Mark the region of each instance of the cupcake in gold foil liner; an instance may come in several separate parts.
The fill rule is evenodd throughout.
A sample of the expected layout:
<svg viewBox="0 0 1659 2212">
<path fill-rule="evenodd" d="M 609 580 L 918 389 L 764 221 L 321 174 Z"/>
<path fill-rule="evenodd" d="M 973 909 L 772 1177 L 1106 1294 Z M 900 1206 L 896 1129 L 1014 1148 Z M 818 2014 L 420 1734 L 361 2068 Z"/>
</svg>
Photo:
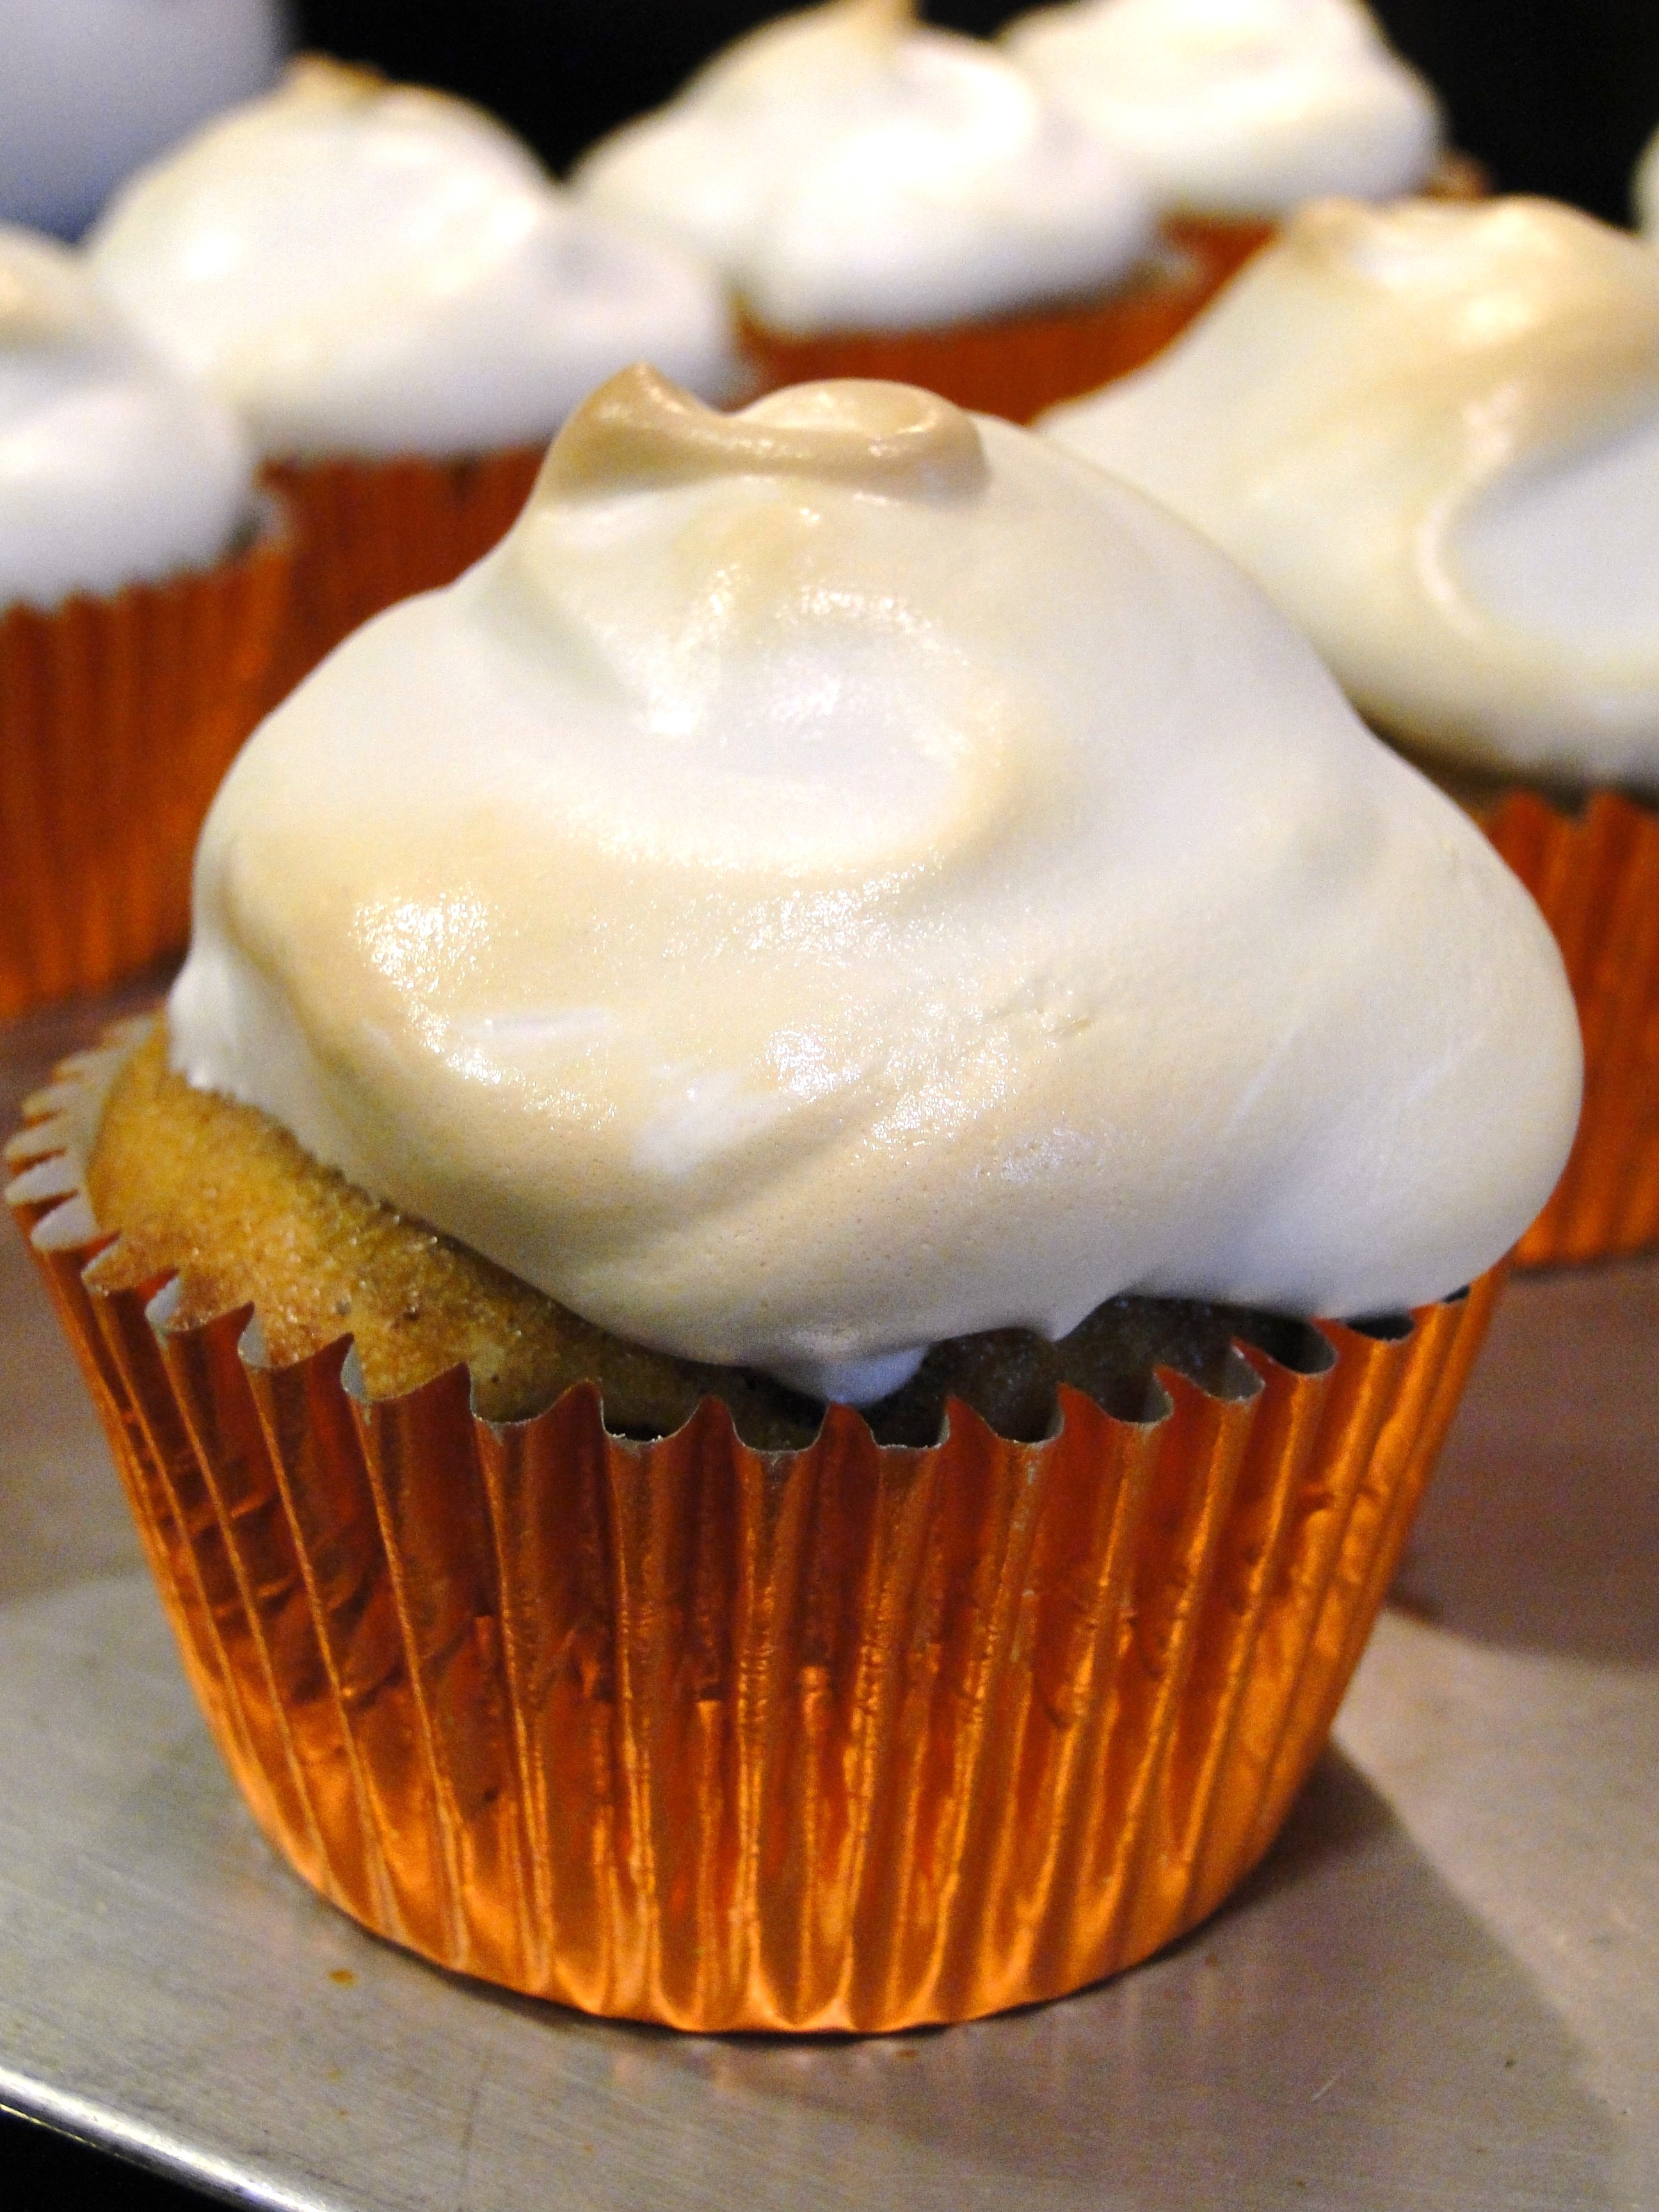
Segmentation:
<svg viewBox="0 0 1659 2212">
<path fill-rule="evenodd" d="M 387 459 L 341 457 L 267 463 L 263 476 L 295 512 L 299 551 L 289 617 L 281 649 L 276 696 L 283 696 L 344 638 L 372 617 L 405 598 L 451 583 L 496 544 L 514 522 L 534 482 L 546 448 L 539 444 L 445 460 L 412 455 Z"/>
<path fill-rule="evenodd" d="M 246 547 L 210 568 L 132 585 L 107 598 L 76 593 L 51 612 L 17 604 L 0 613 L 0 1018 L 55 998 L 100 990 L 182 946 L 188 934 L 191 871 L 196 838 L 213 794 L 240 745 L 271 702 L 273 663 L 287 603 L 294 544 L 285 517 L 271 501 Z"/>
<path fill-rule="evenodd" d="M 1659 1242 L 1659 813 L 1614 792 L 1598 791 L 1574 814 L 1531 790 L 1512 787 L 1496 804 L 1476 809 L 1492 842 L 1534 897 L 1559 941 L 1579 1015 L 1585 1056 L 1583 1109 L 1571 1155 L 1551 1200 L 1516 1247 L 1517 1264 L 1534 1267 L 1628 1255 Z"/>
<path fill-rule="evenodd" d="M 958 1400 L 931 1449 L 881 1446 L 862 1415 L 836 1405 L 805 1449 L 752 1450 L 712 1398 L 674 1435 L 641 1443 L 610 1432 L 592 1382 L 510 1425 L 479 1419 L 459 1368 L 399 1398 L 367 1402 L 343 1340 L 283 1366 L 269 1364 L 250 1308 L 178 1328 L 165 1279 L 105 1291 L 88 1267 L 113 1237 L 93 1218 L 82 1164 L 131 1031 L 66 1067 L 13 1146 L 11 1200 L 96 1400 L 191 1682 L 219 1747 L 271 1844 L 319 1892 L 375 1932 L 449 1968 L 586 2009 L 696 2029 L 883 2030 L 969 2018 L 1065 1993 L 1141 1960 L 1210 1914 L 1267 1848 L 1322 1743 L 1377 1610 L 1496 1297 L 1498 1273 L 1393 1327 L 1287 1329 L 1284 1358 L 1237 1340 L 1213 1389 L 1163 1370 L 1143 1418 L 1126 1419 L 1066 1387 L 1050 1435 L 1011 1443 Z"/>
</svg>

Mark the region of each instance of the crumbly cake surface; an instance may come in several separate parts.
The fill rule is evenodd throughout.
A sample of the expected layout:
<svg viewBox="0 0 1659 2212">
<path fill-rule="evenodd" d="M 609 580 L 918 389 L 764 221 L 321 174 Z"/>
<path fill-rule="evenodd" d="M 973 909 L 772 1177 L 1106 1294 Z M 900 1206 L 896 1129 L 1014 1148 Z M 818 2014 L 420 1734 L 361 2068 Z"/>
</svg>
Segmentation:
<svg viewBox="0 0 1659 2212">
<path fill-rule="evenodd" d="M 273 1364 L 289 1364 L 349 1334 L 372 1398 L 398 1395 L 459 1363 L 471 1369 L 477 1411 L 495 1421 L 527 1418 L 581 1380 L 598 1380 L 611 1430 L 638 1437 L 672 1433 L 707 1394 L 725 1399 L 745 1441 L 762 1449 L 795 1449 L 811 1442 L 820 1419 L 816 1404 L 750 1370 L 703 1365 L 635 1346 L 590 1324 L 463 1245 L 386 1206 L 310 1158 L 287 1132 L 258 1109 L 192 1088 L 168 1069 L 161 1023 L 117 1074 L 88 1167 L 88 1194 L 99 1223 L 120 1239 L 96 1264 L 93 1279 L 108 1287 L 178 1276 L 177 1328 L 252 1304 Z M 1165 1364 L 1226 1395 L 1239 1385 L 1230 1341 L 1241 1335 L 1299 1366 L 1319 1362 L 1318 1347 L 1303 1325 L 1195 1302 L 1123 1297 L 1108 1301 L 1060 1345 L 1012 1329 L 938 1345 L 909 1385 L 868 1413 L 882 1441 L 921 1446 L 936 1441 L 947 1398 L 965 1397 L 1004 1435 L 1034 1440 L 1049 1431 L 1060 1382 L 1082 1389 L 1115 1413 L 1138 1419 L 1147 1410 L 1155 1367 Z"/>
</svg>

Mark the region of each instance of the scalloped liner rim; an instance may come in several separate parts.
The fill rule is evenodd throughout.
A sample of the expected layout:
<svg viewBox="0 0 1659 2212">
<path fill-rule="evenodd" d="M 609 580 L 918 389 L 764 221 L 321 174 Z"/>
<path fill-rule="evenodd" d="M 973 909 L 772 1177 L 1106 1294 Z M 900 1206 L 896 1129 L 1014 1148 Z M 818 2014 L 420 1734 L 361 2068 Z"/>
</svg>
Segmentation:
<svg viewBox="0 0 1659 2212">
<path fill-rule="evenodd" d="M 144 1041 L 158 1016 L 142 1015 L 106 1026 L 100 1043 L 58 1061 L 51 1085 L 23 1100 L 24 1127 L 3 1146 L 4 1160 L 21 1169 L 3 1190 L 13 1209 L 55 1201 L 27 1233 L 40 1251 L 67 1255 L 84 1249 L 87 1267 L 119 1244 L 119 1232 L 100 1227 L 84 1188 L 85 1166 L 110 1088 L 125 1059 Z M 360 1405 L 381 1410 L 407 1404 L 463 1366 L 438 1370 L 407 1391 L 372 1399 L 365 1388 L 349 1331 L 283 1364 L 268 1358 L 256 1308 L 250 1301 L 188 1323 L 185 1336 L 222 1323 L 233 1314 L 246 1315 L 237 1352 L 249 1371 L 279 1372 L 333 1355 L 342 1358 L 342 1385 Z M 1310 1367 L 1289 1367 L 1270 1352 L 1237 1336 L 1231 1338 L 1231 1389 L 1215 1391 L 1182 1377 L 1212 1403 L 1251 1403 L 1262 1394 L 1264 1371 L 1278 1368 L 1297 1376 L 1328 1376 L 1338 1364 L 1344 1338 L 1365 1333 L 1339 1319 L 1310 1316 L 1300 1324 L 1324 1344 L 1323 1356 Z M 159 1340 L 173 1335 L 170 1319 L 179 1295 L 179 1279 L 169 1271 L 146 1291 L 146 1316 Z M 505 1435 L 544 1419 L 571 1398 L 597 1387 L 583 1380 L 518 1421 L 495 1422 L 477 1412 L 469 1373 L 469 1412 L 483 1429 Z M 732 1420 L 725 1401 L 711 1396 L 699 1401 L 679 1428 L 659 1437 L 640 1440 L 606 1427 L 606 1437 L 619 1446 L 672 1443 L 703 1419 Z M 1128 1428 L 1151 1431 L 1170 1418 L 1173 1409 L 1167 1378 L 1173 1370 L 1161 1365 L 1154 1370 L 1156 1397 L 1139 1419 L 1114 1413 L 1108 1417 Z M 940 1449 L 962 1416 L 983 1420 L 969 1403 L 953 1396 L 946 1404 L 939 1438 L 928 1445 L 874 1444 L 880 1450 L 918 1455 Z M 1038 1444 L 1052 1443 L 1066 1433 L 1068 1402 L 1095 1403 L 1087 1392 L 1063 1382 L 1057 1389 L 1057 1419 Z M 1468 1301 L 1467 1287 L 1402 1317 L 1411 1325 L 1389 1340 L 1403 1343 L 1416 1333 L 1419 1313 Z M 771 1449 L 739 1443 L 767 1462 L 791 1461 L 816 1448 L 823 1431 L 805 1446 Z M 1000 1443 L 1018 1443 L 984 1422 Z M 868 1428 L 856 1408 L 841 1408 Z"/>
</svg>

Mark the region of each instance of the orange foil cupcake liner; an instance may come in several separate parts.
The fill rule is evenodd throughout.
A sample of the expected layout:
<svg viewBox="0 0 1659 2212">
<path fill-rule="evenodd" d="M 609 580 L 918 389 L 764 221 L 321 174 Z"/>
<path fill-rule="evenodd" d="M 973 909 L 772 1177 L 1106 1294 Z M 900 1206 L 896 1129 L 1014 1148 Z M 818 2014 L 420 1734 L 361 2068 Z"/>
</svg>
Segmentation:
<svg viewBox="0 0 1659 2212">
<path fill-rule="evenodd" d="M 1221 1395 L 1166 1372 L 1148 1418 L 1127 1421 L 1066 1390 L 1057 1433 L 1036 1445 L 1006 1442 L 960 1402 L 934 1449 L 880 1448 L 856 1412 L 833 1407 L 810 1449 L 769 1455 L 744 1447 L 716 1401 L 660 1443 L 609 1434 L 591 1383 L 513 1427 L 477 1419 L 459 1370 L 398 1401 L 364 1403 L 343 1342 L 283 1369 L 266 1365 L 249 1311 L 174 1330 L 165 1284 L 100 1293 L 86 1268 L 106 1243 L 80 1188 L 69 1115 L 96 1113 L 96 1058 L 70 1066 L 11 1153 L 29 1164 L 9 1193 L 92 1388 L 201 1708 L 260 1826 L 300 1875 L 370 1929 L 447 1967 L 578 2008 L 697 2030 L 885 2030 L 969 2018 L 1068 1992 L 1144 1958 L 1207 1916 L 1267 1850 L 1323 1742 L 1389 1583 L 1496 1295 L 1496 1275 L 1386 1334 L 1319 1323 L 1304 1372 L 1240 1345 Z"/>
<path fill-rule="evenodd" d="M 49 613 L 16 604 L 0 614 L 0 1018 L 54 998 L 100 990 L 181 946 L 188 937 L 191 871 L 196 839 L 209 805 L 235 752 L 269 702 L 273 658 L 286 605 L 293 550 L 288 530 L 273 513 L 246 549 L 212 568 L 100 598 L 77 594 Z"/>
<path fill-rule="evenodd" d="M 1558 939 L 1576 1002 L 1584 1041 L 1586 1089 L 1574 1150 L 1552 1199 L 1516 1249 L 1517 1263 L 1532 1267 L 1626 1255 L 1659 1242 L 1659 813 L 1614 793 L 1594 794 L 1581 816 L 1565 813 L 1532 792 L 1515 789 L 1483 820 L 1486 833 L 1534 896 Z"/>
<path fill-rule="evenodd" d="M 374 615 L 404 598 L 450 583 L 497 543 L 516 520 L 544 457 L 544 444 L 447 460 L 414 457 L 380 459 L 341 458 L 267 464 L 264 479 L 279 491 L 295 513 L 301 546 L 290 618 L 282 656 L 277 696 L 283 696 L 343 639 Z"/>
</svg>

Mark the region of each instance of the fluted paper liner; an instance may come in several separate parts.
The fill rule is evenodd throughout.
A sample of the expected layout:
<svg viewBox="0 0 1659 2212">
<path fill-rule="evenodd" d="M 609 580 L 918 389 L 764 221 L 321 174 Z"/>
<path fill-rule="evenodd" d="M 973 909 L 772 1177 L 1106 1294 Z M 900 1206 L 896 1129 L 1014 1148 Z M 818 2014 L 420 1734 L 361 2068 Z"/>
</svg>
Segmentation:
<svg viewBox="0 0 1659 2212">
<path fill-rule="evenodd" d="M 76 1165 L 112 1060 L 71 1062 L 11 1152 L 27 1167 L 9 1194 L 94 1392 L 203 1712 L 266 1836 L 311 1884 L 372 1929 L 448 1967 L 589 2010 L 700 2029 L 877 2030 L 970 2017 L 1071 1990 L 1143 1958 L 1210 1913 L 1267 1849 L 1324 1740 L 1383 1595 L 1496 1295 L 1494 1275 L 1389 1335 L 1320 1322 L 1309 1373 L 1241 1345 L 1220 1395 L 1167 1372 L 1150 1418 L 1127 1421 L 1064 1389 L 1058 1433 L 1036 1445 L 1006 1442 L 960 1401 L 934 1449 L 881 1448 L 855 1411 L 832 1407 L 817 1442 L 797 1454 L 749 1450 L 714 1400 L 665 1441 L 631 1443 L 606 1432 L 591 1383 L 520 1425 L 478 1419 L 459 1370 L 393 1401 L 364 1403 L 343 1342 L 283 1369 L 266 1365 L 247 1310 L 175 1330 L 165 1285 L 100 1293 L 84 1272 L 101 1246 Z"/>
<path fill-rule="evenodd" d="M 287 692 L 342 641 L 370 617 L 407 597 L 450 583 L 495 544 L 512 526 L 528 495 L 546 448 L 539 445 L 453 459 L 338 458 L 268 464 L 264 475 L 296 514 L 301 547 L 290 620 L 283 653 L 279 696 Z"/>
<path fill-rule="evenodd" d="M 188 936 L 191 868 L 197 836 L 213 794 L 240 745 L 265 708 L 293 553 L 287 528 L 273 511 L 246 550 L 216 566 L 103 597 L 76 594 L 50 613 L 17 604 L 0 613 L 0 1018 L 55 998 L 100 990 L 181 946 Z"/>
<path fill-rule="evenodd" d="M 1517 1247 L 1517 1263 L 1531 1267 L 1628 1254 L 1659 1241 L 1659 814 L 1613 793 L 1595 793 L 1581 816 L 1566 814 L 1532 792 L 1514 789 L 1485 820 L 1487 834 L 1536 900 L 1560 945 L 1585 1043 L 1584 1103 L 1571 1155 L 1551 1200 Z"/>
</svg>

